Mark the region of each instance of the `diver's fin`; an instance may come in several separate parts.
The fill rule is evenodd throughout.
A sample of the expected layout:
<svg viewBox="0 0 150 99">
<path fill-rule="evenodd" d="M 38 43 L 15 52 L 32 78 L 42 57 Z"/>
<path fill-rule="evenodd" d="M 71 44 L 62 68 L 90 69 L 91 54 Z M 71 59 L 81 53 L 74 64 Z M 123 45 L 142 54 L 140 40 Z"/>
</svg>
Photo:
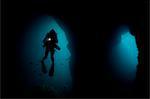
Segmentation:
<svg viewBox="0 0 150 99">
<path fill-rule="evenodd" d="M 51 65 L 51 67 L 49 71 L 49 76 L 53 76 L 54 74 L 54 65 Z"/>
<path fill-rule="evenodd" d="M 42 67 L 43 68 L 41 68 L 43 73 L 47 73 L 46 65 L 45 64 L 43 60 L 41 61 Z"/>
</svg>

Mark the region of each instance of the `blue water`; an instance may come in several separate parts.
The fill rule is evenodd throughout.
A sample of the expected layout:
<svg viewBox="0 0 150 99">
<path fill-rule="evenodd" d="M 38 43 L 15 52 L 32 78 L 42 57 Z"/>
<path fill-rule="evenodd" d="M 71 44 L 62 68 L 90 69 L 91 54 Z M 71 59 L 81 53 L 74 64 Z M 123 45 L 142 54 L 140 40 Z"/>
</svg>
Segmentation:
<svg viewBox="0 0 150 99">
<path fill-rule="evenodd" d="M 70 48 L 67 47 L 69 43 L 67 37 L 68 37 L 67 34 L 69 34 L 67 30 L 63 30 L 53 17 L 48 16 L 44 15 L 46 16 L 42 16 L 31 22 L 31 25 L 28 26 L 25 37 L 23 40 L 22 61 L 24 71 L 25 71 L 27 85 L 31 87 L 35 86 L 39 86 L 43 90 L 47 90 L 51 91 L 57 96 L 63 96 L 70 92 L 72 89 L 72 79 L 70 67 L 71 66 L 70 63 L 72 61 L 71 57 L 71 53 Z M 49 76 L 47 72 L 47 74 L 44 74 L 41 70 L 41 64 L 40 62 L 44 55 L 45 51 L 45 50 L 42 46 L 42 41 L 47 33 L 51 30 L 52 29 L 54 29 L 56 31 L 58 38 L 58 45 L 60 46 L 61 50 L 59 51 L 56 50 L 55 55 L 55 67 L 54 76 L 52 77 Z M 45 62 L 47 70 L 49 70 L 51 65 L 50 54 Z"/>
<path fill-rule="evenodd" d="M 112 58 L 114 65 L 113 70 L 114 68 L 114 73 L 118 78 L 120 81 L 128 83 L 132 83 L 135 79 L 136 73 L 138 62 L 138 47 L 137 49 L 136 41 L 135 37 L 131 34 L 129 29 L 128 28 L 124 28 L 119 31 L 121 35 L 120 42 L 113 47 L 112 52 Z"/>
</svg>

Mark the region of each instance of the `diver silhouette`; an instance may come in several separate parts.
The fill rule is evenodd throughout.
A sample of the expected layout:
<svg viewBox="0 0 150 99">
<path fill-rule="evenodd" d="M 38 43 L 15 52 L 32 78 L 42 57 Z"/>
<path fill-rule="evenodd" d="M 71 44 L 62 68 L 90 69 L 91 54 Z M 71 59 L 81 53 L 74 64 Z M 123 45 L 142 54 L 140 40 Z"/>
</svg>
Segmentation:
<svg viewBox="0 0 150 99">
<path fill-rule="evenodd" d="M 49 33 L 47 33 L 43 41 L 44 45 L 42 46 L 45 47 L 45 55 L 42 60 L 41 63 L 42 61 L 42 67 L 45 67 L 44 60 L 46 59 L 50 51 L 51 56 L 51 60 L 52 62 L 51 67 L 49 71 L 49 76 L 53 76 L 54 72 L 54 57 L 55 49 L 60 50 L 60 47 L 57 45 L 58 41 L 56 32 L 52 29 Z M 45 72 L 47 71 L 45 70 L 44 70 Z M 43 68 L 45 69 L 47 68 Z"/>
</svg>

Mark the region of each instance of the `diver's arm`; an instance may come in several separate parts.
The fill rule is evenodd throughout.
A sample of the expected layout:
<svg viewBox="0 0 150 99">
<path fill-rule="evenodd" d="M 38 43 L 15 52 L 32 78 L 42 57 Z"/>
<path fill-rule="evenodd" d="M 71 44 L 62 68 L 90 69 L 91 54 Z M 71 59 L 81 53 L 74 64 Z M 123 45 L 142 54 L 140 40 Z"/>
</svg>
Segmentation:
<svg viewBox="0 0 150 99">
<path fill-rule="evenodd" d="M 54 36 L 55 42 L 56 43 L 58 43 L 58 39 L 57 36 L 58 35 Z"/>
<path fill-rule="evenodd" d="M 60 50 L 60 48 L 56 43 L 55 48 L 58 50 Z"/>
<path fill-rule="evenodd" d="M 47 38 L 47 34 L 43 40 L 43 43 L 45 43 Z"/>
<path fill-rule="evenodd" d="M 46 42 L 48 34 L 47 32 L 47 34 L 43 40 L 44 45 L 42 46 L 45 47 Z"/>
</svg>

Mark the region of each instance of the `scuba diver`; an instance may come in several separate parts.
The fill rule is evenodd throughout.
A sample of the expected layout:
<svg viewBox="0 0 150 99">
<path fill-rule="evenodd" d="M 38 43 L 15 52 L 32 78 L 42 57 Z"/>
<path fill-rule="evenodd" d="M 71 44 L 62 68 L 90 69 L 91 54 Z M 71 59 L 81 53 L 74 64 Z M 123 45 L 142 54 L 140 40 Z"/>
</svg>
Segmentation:
<svg viewBox="0 0 150 99">
<path fill-rule="evenodd" d="M 55 49 L 60 50 L 60 47 L 57 45 L 58 41 L 56 32 L 52 29 L 49 33 L 47 33 L 43 41 L 44 45 L 42 46 L 45 47 L 45 55 L 42 60 L 41 63 L 42 61 L 42 65 L 44 65 L 44 60 L 47 58 L 49 51 L 51 55 L 51 62 L 52 60 L 51 69 L 49 71 L 49 75 L 52 76 L 53 76 L 54 70 L 54 57 Z"/>
</svg>

